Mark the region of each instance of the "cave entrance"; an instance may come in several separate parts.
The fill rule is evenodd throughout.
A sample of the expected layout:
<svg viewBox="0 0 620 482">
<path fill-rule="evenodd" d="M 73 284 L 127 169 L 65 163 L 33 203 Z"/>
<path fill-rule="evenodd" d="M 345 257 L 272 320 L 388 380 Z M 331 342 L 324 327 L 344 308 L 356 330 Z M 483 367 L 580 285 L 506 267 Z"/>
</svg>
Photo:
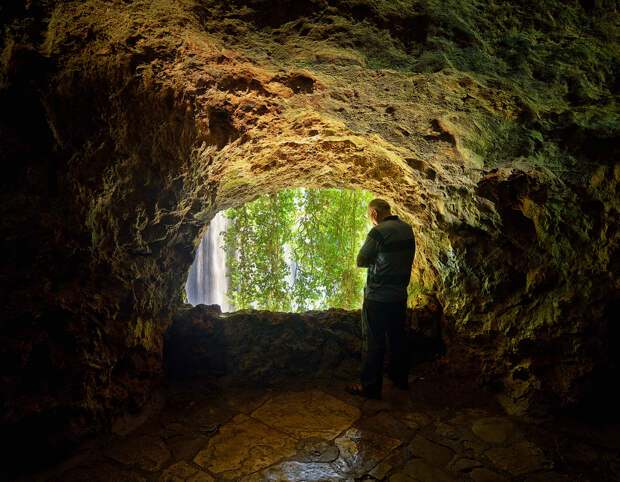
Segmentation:
<svg viewBox="0 0 620 482">
<path fill-rule="evenodd" d="M 186 300 L 191 304 L 219 305 L 223 313 L 246 309 L 291 312 L 337 308 L 353 310 L 361 308 L 365 271 L 356 267 L 356 255 L 370 227 L 366 214 L 367 205 L 373 196 L 365 190 L 296 188 L 282 190 L 265 195 L 251 202 L 219 212 L 211 221 L 200 242 L 185 285 Z"/>
</svg>

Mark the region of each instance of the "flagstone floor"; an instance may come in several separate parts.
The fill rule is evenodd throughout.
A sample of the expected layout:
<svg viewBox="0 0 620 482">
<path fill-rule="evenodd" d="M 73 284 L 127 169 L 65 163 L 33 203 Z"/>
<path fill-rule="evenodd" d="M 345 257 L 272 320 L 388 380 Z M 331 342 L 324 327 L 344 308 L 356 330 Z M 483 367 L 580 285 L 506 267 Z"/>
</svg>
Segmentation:
<svg viewBox="0 0 620 482">
<path fill-rule="evenodd" d="M 447 481 L 534 481 L 620 480 L 620 437 L 617 424 L 587 425 L 576 420 L 533 420 L 506 416 L 491 396 L 473 385 L 469 380 L 456 380 L 428 373 L 411 377 L 409 392 L 396 389 L 387 380 L 382 401 L 366 400 L 344 393 L 344 381 L 330 380 L 266 389 L 219 389 L 203 382 L 173 382 L 166 388 L 165 399 L 148 420 L 129 420 L 114 427 L 114 435 L 90 442 L 60 466 L 38 476 L 35 480 L 72 481 L 102 481 L 327 480 Z"/>
</svg>

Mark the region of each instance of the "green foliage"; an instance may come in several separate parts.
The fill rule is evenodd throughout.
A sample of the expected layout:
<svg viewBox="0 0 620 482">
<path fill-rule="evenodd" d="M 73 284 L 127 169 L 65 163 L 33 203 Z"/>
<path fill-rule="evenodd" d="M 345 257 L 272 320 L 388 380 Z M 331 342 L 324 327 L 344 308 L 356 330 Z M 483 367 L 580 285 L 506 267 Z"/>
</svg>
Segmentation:
<svg viewBox="0 0 620 482">
<path fill-rule="evenodd" d="M 301 193 L 299 204 L 301 215 L 299 225 L 294 237 L 294 258 L 297 269 L 294 286 L 294 300 L 301 309 L 316 308 L 318 303 L 333 307 L 352 309 L 358 308 L 361 302 L 364 272 L 356 268 L 356 256 L 366 234 L 367 223 L 365 217 L 366 207 L 371 198 L 369 194 L 358 191 L 333 190 L 306 190 Z"/>
<path fill-rule="evenodd" d="M 255 308 L 276 311 L 300 311 L 332 307 L 355 309 L 360 307 L 365 272 L 356 267 L 355 259 L 368 230 L 365 212 L 372 195 L 361 191 L 301 189 L 291 189 L 278 192 L 225 212 L 231 223 L 223 235 L 231 284 L 228 296 L 235 309 Z"/>
<path fill-rule="evenodd" d="M 238 208 L 227 210 L 225 214 L 232 222 L 224 234 L 224 245 L 227 255 L 227 265 L 231 279 L 231 287 L 228 294 L 232 305 L 241 310 L 252 307 L 274 311 L 287 311 L 291 309 L 290 287 L 286 284 L 286 277 L 290 273 L 285 257 L 285 247 L 290 241 L 294 224 L 295 194 L 291 189 L 266 196 Z"/>
</svg>

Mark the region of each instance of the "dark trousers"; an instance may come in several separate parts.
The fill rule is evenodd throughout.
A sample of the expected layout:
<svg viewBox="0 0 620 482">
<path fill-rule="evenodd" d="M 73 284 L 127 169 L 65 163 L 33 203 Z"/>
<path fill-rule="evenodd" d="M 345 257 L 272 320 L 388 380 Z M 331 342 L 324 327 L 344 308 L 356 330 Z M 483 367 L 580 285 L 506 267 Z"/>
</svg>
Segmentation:
<svg viewBox="0 0 620 482">
<path fill-rule="evenodd" d="M 372 396 L 380 396 L 382 390 L 383 366 L 386 347 L 386 335 L 389 340 L 390 354 L 388 368 L 388 374 L 397 386 L 403 388 L 407 386 L 409 366 L 409 356 L 404 326 L 406 314 L 406 300 L 401 302 L 387 303 L 364 299 L 362 311 L 362 338 L 363 336 L 361 382 L 365 392 Z"/>
</svg>

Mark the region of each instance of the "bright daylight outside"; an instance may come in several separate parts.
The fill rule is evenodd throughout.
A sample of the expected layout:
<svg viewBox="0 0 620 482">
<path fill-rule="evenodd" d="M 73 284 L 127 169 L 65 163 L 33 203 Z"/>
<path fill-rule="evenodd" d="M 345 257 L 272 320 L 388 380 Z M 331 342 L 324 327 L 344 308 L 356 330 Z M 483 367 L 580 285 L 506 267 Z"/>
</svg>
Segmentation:
<svg viewBox="0 0 620 482">
<path fill-rule="evenodd" d="M 200 243 L 186 283 L 187 301 L 192 304 L 219 304 L 223 312 L 247 309 L 294 312 L 332 308 L 357 309 L 361 307 L 362 293 L 366 271 L 356 267 L 356 256 L 370 227 L 366 217 L 367 205 L 373 195 L 364 191 L 298 188 L 282 190 L 241 206 L 217 213 Z"/>
</svg>

